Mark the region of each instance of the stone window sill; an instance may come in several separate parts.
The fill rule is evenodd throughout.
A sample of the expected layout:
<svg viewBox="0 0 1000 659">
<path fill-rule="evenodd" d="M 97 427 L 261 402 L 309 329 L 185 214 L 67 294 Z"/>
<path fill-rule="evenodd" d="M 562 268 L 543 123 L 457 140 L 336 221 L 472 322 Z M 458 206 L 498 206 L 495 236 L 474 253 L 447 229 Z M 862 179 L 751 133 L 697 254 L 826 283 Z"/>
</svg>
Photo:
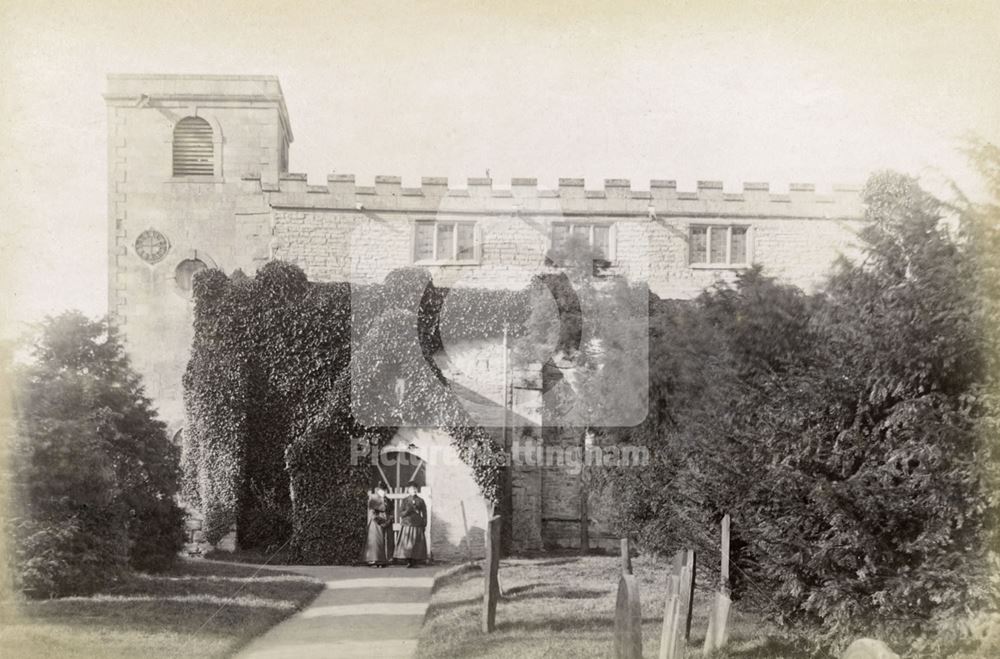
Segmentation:
<svg viewBox="0 0 1000 659">
<path fill-rule="evenodd" d="M 173 176 L 166 181 L 169 183 L 182 184 L 195 183 L 224 183 L 225 181 L 224 177 L 218 176 Z"/>
<path fill-rule="evenodd" d="M 717 264 L 693 263 L 688 266 L 695 270 L 725 270 L 738 271 L 750 269 L 751 264 Z"/>
<path fill-rule="evenodd" d="M 413 266 L 434 267 L 448 267 L 471 266 L 477 266 L 481 265 L 481 261 L 477 260 L 419 260 L 413 262 Z"/>
<path fill-rule="evenodd" d="M 622 262 L 618 260 L 607 260 L 607 265 L 605 269 L 610 270 L 614 270 L 620 268 L 622 264 Z M 547 267 L 551 268 L 557 271 L 564 270 L 572 266 L 556 264 L 548 264 Z"/>
</svg>

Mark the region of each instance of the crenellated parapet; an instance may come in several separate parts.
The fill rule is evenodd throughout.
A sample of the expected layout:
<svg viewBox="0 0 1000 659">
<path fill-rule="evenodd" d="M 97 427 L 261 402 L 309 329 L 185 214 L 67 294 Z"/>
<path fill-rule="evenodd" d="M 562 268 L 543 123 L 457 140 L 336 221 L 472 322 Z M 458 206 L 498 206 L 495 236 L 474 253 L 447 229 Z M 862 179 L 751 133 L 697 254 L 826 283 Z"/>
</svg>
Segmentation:
<svg viewBox="0 0 1000 659">
<path fill-rule="evenodd" d="M 373 185 L 358 185 L 353 174 L 330 174 L 325 185 L 310 185 L 305 174 L 286 173 L 275 183 L 262 182 L 258 176 L 244 176 L 244 183 L 267 194 L 271 206 L 378 212 L 442 212 L 498 214 L 587 214 L 617 216 L 657 217 L 713 215 L 738 217 L 857 219 L 863 216 L 859 186 L 836 185 L 830 193 L 818 193 L 812 183 L 793 183 L 786 192 L 773 193 L 768 183 L 746 182 L 738 192 L 725 190 L 721 181 L 699 180 L 695 191 L 678 190 L 676 180 L 650 180 L 648 189 L 636 190 L 629 179 L 605 179 L 601 189 L 586 188 L 584 178 L 560 178 L 556 189 L 539 188 L 536 178 L 512 178 L 509 187 L 495 187 L 491 178 L 467 178 L 462 187 L 452 187 L 447 177 L 423 177 L 419 187 L 404 186 L 399 176 L 376 176 Z"/>
</svg>

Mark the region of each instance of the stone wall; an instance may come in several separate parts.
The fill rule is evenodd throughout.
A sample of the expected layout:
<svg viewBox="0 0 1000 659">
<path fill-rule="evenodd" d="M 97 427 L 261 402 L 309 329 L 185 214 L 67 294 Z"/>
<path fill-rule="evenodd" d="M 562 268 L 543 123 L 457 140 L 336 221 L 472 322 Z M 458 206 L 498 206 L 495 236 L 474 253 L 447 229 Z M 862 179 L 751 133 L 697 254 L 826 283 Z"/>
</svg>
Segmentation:
<svg viewBox="0 0 1000 659">
<path fill-rule="evenodd" d="M 194 259 L 229 272 L 239 268 L 251 272 L 270 258 L 271 211 L 259 190 L 248 189 L 240 178 L 248 174 L 277 181 L 281 152 L 292 139 L 278 81 L 273 77 L 223 76 L 112 75 L 108 79 L 107 94 L 109 141 L 108 204 L 109 252 L 109 312 L 120 331 L 133 362 L 172 433 L 183 424 L 181 380 L 193 336 L 191 295 L 177 286 L 176 273 L 180 262 Z M 173 129 L 180 119 L 191 116 L 203 117 L 212 126 L 213 176 L 173 176 Z M 148 231 L 165 245 L 165 252 L 157 258 L 141 257 L 137 240 Z"/>
<path fill-rule="evenodd" d="M 302 175 L 283 176 L 278 185 L 260 185 L 274 213 L 274 257 L 296 262 L 315 280 L 378 282 L 392 269 L 421 263 L 414 260 L 414 224 L 420 221 L 471 222 L 476 226 L 477 245 L 474 263 L 424 263 L 442 286 L 520 287 L 543 268 L 554 223 L 592 224 L 610 227 L 612 271 L 649 283 L 652 291 L 665 298 L 690 298 L 719 279 L 732 280 L 746 265 L 706 265 L 689 263 L 689 235 L 693 224 L 747 227 L 750 258 L 771 274 L 810 290 L 820 283 L 838 254 L 851 254 L 862 211 L 856 189 L 838 188 L 833 195 L 819 195 L 808 185 L 796 185 L 789 194 L 771 194 L 764 184 L 747 184 L 740 194 L 723 193 L 720 183 L 704 182 L 696 193 L 679 192 L 667 182 L 654 182 L 651 191 L 632 191 L 627 181 L 606 181 L 604 190 L 585 190 L 579 179 L 563 179 L 558 190 L 537 189 L 533 179 L 517 179 L 510 190 L 496 189 L 486 179 L 469 179 L 466 189 L 451 189 L 444 179 L 426 179 L 421 188 L 403 188 L 397 177 L 377 177 L 375 187 L 355 186 L 352 176 L 331 176 L 327 186 L 309 186 Z"/>
</svg>

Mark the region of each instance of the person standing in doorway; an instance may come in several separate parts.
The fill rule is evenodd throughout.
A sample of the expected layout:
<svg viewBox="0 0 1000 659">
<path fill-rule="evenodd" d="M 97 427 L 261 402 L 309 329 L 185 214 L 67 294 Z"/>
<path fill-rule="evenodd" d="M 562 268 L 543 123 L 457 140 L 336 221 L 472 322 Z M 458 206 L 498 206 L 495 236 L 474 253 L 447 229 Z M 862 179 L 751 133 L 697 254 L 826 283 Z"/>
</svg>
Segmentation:
<svg viewBox="0 0 1000 659">
<path fill-rule="evenodd" d="M 393 539 L 391 515 L 385 489 L 379 485 L 369 496 L 368 505 L 368 511 L 367 534 L 363 559 L 371 567 L 381 568 L 387 565 L 393 553 Z"/>
<path fill-rule="evenodd" d="M 399 506 L 400 523 L 401 527 L 396 536 L 396 544 L 393 559 L 406 560 L 407 568 L 414 568 L 417 561 L 426 561 L 428 556 L 425 535 L 425 529 L 427 522 L 427 511 L 425 502 L 417 493 L 417 487 L 411 484 L 407 488 L 408 496 L 400 501 Z"/>
</svg>

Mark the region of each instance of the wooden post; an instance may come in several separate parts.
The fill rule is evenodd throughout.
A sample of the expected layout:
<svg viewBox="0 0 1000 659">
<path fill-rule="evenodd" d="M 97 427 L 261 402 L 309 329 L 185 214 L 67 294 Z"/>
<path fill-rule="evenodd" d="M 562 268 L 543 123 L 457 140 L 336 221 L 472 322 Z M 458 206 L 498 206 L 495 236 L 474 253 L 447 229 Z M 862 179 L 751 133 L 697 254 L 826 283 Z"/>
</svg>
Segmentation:
<svg viewBox="0 0 1000 659">
<path fill-rule="evenodd" d="M 428 564 L 433 563 L 433 541 L 432 537 L 433 531 L 433 498 L 429 492 L 429 488 L 425 486 L 421 490 L 426 506 L 426 547 L 428 556 L 427 559 Z"/>
<path fill-rule="evenodd" d="M 633 574 L 631 559 L 630 548 L 630 540 L 626 537 L 620 539 L 621 553 L 621 570 L 622 574 Z"/>
<path fill-rule="evenodd" d="M 486 541 L 486 563 L 484 571 L 484 591 L 482 611 L 482 632 L 487 633 L 493 633 L 495 625 L 497 602 L 499 595 L 499 587 L 498 574 L 500 550 L 501 517 L 493 516 L 487 524 Z"/>
<path fill-rule="evenodd" d="M 730 517 L 727 513 L 723 519 L 721 525 L 721 558 L 719 591 L 716 596 L 714 606 L 709 616 L 709 622 L 702 654 L 708 654 L 723 647 L 727 640 L 727 628 L 728 616 L 731 604 L 729 574 L 730 552 Z"/>
<path fill-rule="evenodd" d="M 684 550 L 684 557 L 680 573 L 680 600 L 683 638 L 685 645 L 690 639 L 690 633 L 692 620 L 694 588 L 696 565 L 696 558 L 694 550 Z"/>
<path fill-rule="evenodd" d="M 642 659 L 642 628 L 641 607 L 637 580 L 634 575 L 624 574 L 620 577 L 618 589 L 615 614 L 615 659 Z"/>
<path fill-rule="evenodd" d="M 721 578 L 720 588 L 725 594 L 730 595 L 730 579 L 729 575 L 730 559 L 730 529 L 731 519 L 728 513 L 723 518 L 721 524 L 721 568 L 720 572 Z"/>
<path fill-rule="evenodd" d="M 580 439 L 580 452 L 581 460 L 579 476 L 580 517 L 579 537 L 580 555 L 589 555 L 590 547 L 590 530 L 589 495 L 591 483 L 591 474 L 587 466 L 588 462 L 588 450 L 592 447 L 594 438 L 589 427 L 583 429 Z"/>
</svg>

